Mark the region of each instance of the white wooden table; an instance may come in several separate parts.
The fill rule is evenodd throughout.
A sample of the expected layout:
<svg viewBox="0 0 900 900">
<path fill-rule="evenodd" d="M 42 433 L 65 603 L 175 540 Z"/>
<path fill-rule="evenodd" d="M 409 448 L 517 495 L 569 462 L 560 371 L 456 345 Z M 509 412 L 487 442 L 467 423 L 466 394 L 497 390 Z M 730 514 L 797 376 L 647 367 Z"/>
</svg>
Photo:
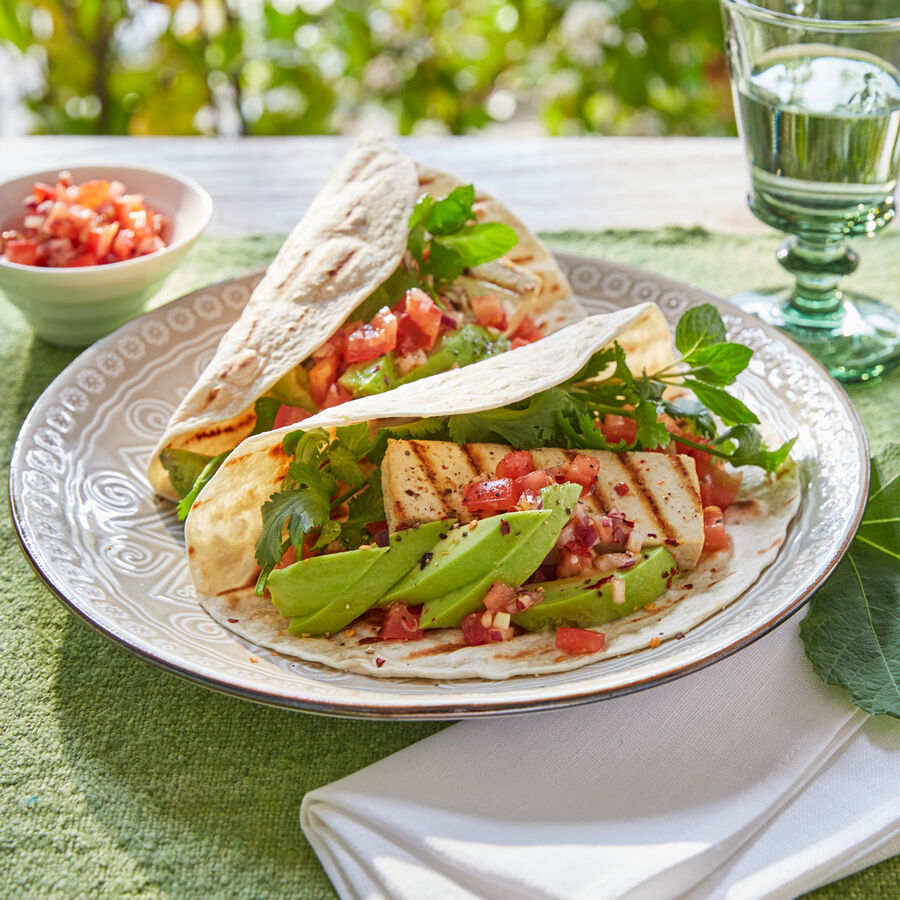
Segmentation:
<svg viewBox="0 0 900 900">
<path fill-rule="evenodd" d="M 747 210 L 745 200 L 749 179 L 746 161 L 737 138 L 553 138 L 497 139 L 457 137 L 425 139 L 402 138 L 398 141 L 407 154 L 473 182 L 501 199 L 534 230 L 629 228 L 654 228 L 666 225 L 702 225 L 712 230 L 742 233 L 767 230 Z M 195 178 L 209 191 L 215 203 L 211 234 L 284 233 L 296 223 L 334 164 L 350 144 L 350 138 L 314 137 L 248 138 L 239 139 L 37 136 L 0 139 L 0 180 L 42 169 L 97 162 L 161 166 Z"/>
</svg>

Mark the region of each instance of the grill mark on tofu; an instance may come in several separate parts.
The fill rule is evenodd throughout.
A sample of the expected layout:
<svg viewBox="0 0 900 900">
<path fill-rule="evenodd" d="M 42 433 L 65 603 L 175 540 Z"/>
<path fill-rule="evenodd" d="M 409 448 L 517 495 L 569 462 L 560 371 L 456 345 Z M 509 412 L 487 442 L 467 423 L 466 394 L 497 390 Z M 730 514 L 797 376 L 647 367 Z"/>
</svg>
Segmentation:
<svg viewBox="0 0 900 900">
<path fill-rule="evenodd" d="M 668 536 L 674 536 L 677 532 L 664 516 L 647 487 L 639 467 L 634 461 L 630 453 L 624 452 L 617 455 L 619 463 L 627 472 L 635 488 L 635 495 L 650 517 L 659 523 L 659 531 Z"/>
<path fill-rule="evenodd" d="M 473 452 L 473 447 L 469 444 L 463 444 L 460 448 L 462 451 L 463 456 L 468 464 L 473 474 L 473 478 L 482 474 L 480 465 L 476 457 Z"/>
<path fill-rule="evenodd" d="M 683 489 L 700 503 L 700 497 L 699 492 L 695 486 L 695 482 L 688 471 L 686 466 L 680 455 L 674 454 L 672 458 L 673 467 L 677 475 Z"/>
<path fill-rule="evenodd" d="M 418 459 L 427 481 L 431 487 L 434 500 L 441 506 L 445 518 L 454 514 L 454 505 L 449 504 L 439 488 L 439 479 L 427 446 L 419 441 L 410 440 L 409 447 Z"/>
<path fill-rule="evenodd" d="M 493 450 L 493 445 L 483 444 L 465 444 L 463 449 L 469 464 L 475 468 L 477 476 L 486 475 L 490 478 L 496 478 L 495 470 L 503 454 L 498 458 Z"/>
</svg>

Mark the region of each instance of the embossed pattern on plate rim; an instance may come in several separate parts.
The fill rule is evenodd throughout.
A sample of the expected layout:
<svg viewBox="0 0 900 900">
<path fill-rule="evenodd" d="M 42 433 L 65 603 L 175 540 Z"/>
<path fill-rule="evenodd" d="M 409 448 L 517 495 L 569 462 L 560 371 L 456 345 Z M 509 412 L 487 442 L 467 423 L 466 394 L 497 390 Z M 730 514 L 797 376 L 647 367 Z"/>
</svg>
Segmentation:
<svg viewBox="0 0 900 900">
<path fill-rule="evenodd" d="M 626 265 L 569 254 L 557 254 L 575 289 L 595 312 L 653 298 L 672 321 L 688 303 L 711 302 L 721 310 L 730 331 L 778 364 L 766 373 L 807 385 L 806 398 L 817 400 L 819 419 L 827 419 L 845 439 L 816 447 L 816 459 L 838 497 L 843 489 L 837 530 L 827 528 L 826 554 L 807 552 L 815 561 L 809 577 L 797 589 L 778 599 L 772 614 L 746 629 L 737 616 L 737 632 L 726 641 L 705 640 L 715 646 L 686 663 L 667 665 L 664 655 L 656 664 L 645 662 L 651 650 L 605 662 L 626 660 L 623 678 L 601 678 L 604 662 L 576 670 L 574 684 L 556 685 L 552 676 L 528 679 L 529 690 L 510 689 L 511 682 L 491 682 L 488 689 L 471 694 L 468 682 L 437 683 L 428 697 L 399 679 L 380 681 L 372 691 L 342 690 L 335 675 L 332 692 L 311 688 L 298 673 L 292 690 L 283 691 L 283 679 L 266 687 L 263 672 L 225 672 L 217 676 L 206 664 L 209 653 L 198 636 L 187 654 L 170 642 L 141 639 L 140 624 L 129 635 L 109 617 L 127 619 L 127 614 L 108 600 L 99 603 L 67 585 L 62 563 L 40 558 L 40 537 L 28 520 L 22 497 L 25 474 L 39 480 L 52 452 L 33 446 L 45 420 L 54 415 L 65 425 L 76 414 L 100 405 L 106 392 L 104 374 L 115 379 L 133 361 L 140 371 L 171 343 L 173 328 L 195 343 L 203 322 L 222 332 L 261 273 L 252 273 L 203 288 L 139 317 L 85 351 L 62 372 L 39 398 L 23 425 L 13 453 L 9 483 L 12 518 L 20 544 L 38 575 L 68 608 L 114 643 L 167 671 L 210 688 L 266 704 L 331 715 L 374 718 L 443 719 L 525 712 L 590 702 L 646 688 L 690 673 L 728 656 L 770 631 L 800 608 L 836 566 L 858 527 L 868 489 L 869 459 L 864 429 L 848 397 L 817 362 L 778 332 L 744 314 L 726 302 L 668 278 Z M 778 398 L 781 389 L 760 376 L 750 387 Z M 795 544 L 824 527 L 820 520 L 816 528 L 806 528 L 794 536 Z M 710 621 L 729 624 L 729 606 Z M 72 512 L 66 509 L 61 519 L 72 527 Z M 35 468 L 26 461 L 28 452 L 40 463 Z M 328 687 L 328 670 L 316 675 Z M 688 634 L 688 639 L 708 625 L 703 623 Z M 113 494 L 110 504 L 126 502 Z M 811 501 L 805 496 L 800 515 Z M 88 584 L 94 595 L 103 591 Z M 251 652 L 266 652 L 245 644 Z M 781 553 L 769 571 L 778 567 Z M 755 586 L 740 599 L 753 595 Z"/>
</svg>

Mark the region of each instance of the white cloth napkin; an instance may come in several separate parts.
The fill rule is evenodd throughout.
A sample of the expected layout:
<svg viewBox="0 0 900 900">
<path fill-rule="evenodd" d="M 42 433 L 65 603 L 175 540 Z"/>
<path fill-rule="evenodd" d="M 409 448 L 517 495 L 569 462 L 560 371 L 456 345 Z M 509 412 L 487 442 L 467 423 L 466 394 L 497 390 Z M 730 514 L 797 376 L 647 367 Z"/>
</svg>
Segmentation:
<svg viewBox="0 0 900 900">
<path fill-rule="evenodd" d="M 803 655 L 797 617 L 735 656 L 683 679 L 636 694 L 563 711 L 460 723 L 303 798 L 301 825 L 341 898 L 654 898 L 729 898 L 791 897 L 900 852 L 900 723 L 885 717 L 870 718 L 816 678 Z"/>
</svg>

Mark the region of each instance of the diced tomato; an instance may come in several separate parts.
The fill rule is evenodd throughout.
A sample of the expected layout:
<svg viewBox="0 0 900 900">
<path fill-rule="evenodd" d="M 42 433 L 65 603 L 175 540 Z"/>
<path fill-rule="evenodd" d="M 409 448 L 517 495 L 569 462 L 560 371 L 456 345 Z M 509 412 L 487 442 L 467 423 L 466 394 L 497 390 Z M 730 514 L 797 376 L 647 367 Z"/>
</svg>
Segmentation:
<svg viewBox="0 0 900 900">
<path fill-rule="evenodd" d="M 98 265 L 99 262 L 95 254 L 87 250 L 86 252 L 79 254 L 65 263 L 66 267 L 81 267 Z"/>
<path fill-rule="evenodd" d="M 346 324 L 319 347 L 311 353 L 311 357 L 316 360 L 333 356 L 339 359 L 342 355 L 347 335 L 362 326 L 363 322 L 355 321 Z"/>
<path fill-rule="evenodd" d="M 339 365 L 339 359 L 336 355 L 318 359 L 309 371 L 310 389 L 311 397 L 318 408 L 322 409 L 330 389 L 336 381 Z"/>
<path fill-rule="evenodd" d="M 75 241 L 80 240 L 82 233 L 89 225 L 94 216 L 90 209 L 76 205 L 70 206 L 63 202 L 59 201 L 54 203 L 48 214 L 44 223 L 44 230 L 53 237 L 63 237 Z"/>
<path fill-rule="evenodd" d="M 513 342 L 520 341 L 522 344 L 534 342 L 543 338 L 543 331 L 538 327 L 530 316 L 525 316 L 518 325 L 512 335 Z"/>
<path fill-rule="evenodd" d="M 142 195 L 132 194 L 126 194 L 114 199 L 113 204 L 116 219 L 122 228 L 131 228 L 129 214 L 135 212 L 142 210 L 144 205 Z"/>
<path fill-rule="evenodd" d="M 517 592 L 516 588 L 499 581 L 492 584 L 483 601 L 486 609 L 492 613 L 503 612 L 511 614 L 517 611 L 515 603 Z"/>
<path fill-rule="evenodd" d="M 54 187 L 41 182 L 35 182 L 32 189 L 32 193 L 38 204 L 48 199 L 53 200 L 56 198 L 56 192 Z"/>
<path fill-rule="evenodd" d="M 565 627 L 559 627 L 556 632 L 555 643 L 556 648 L 569 655 L 575 655 L 599 652 L 605 648 L 605 634 L 579 628 Z"/>
<path fill-rule="evenodd" d="M 728 540 L 725 530 L 723 513 L 721 509 L 715 506 L 708 506 L 703 509 L 704 527 L 704 541 L 703 552 L 710 552 L 728 548 Z"/>
<path fill-rule="evenodd" d="M 393 350 L 397 343 L 398 321 L 393 312 L 387 307 L 383 307 L 373 318 L 370 324 L 365 324 L 350 334 L 347 338 L 344 350 L 344 359 L 350 363 L 372 360 Z"/>
<path fill-rule="evenodd" d="M 38 261 L 38 242 L 35 240 L 23 240 L 14 239 L 6 242 L 5 247 L 6 257 L 9 262 L 24 265 L 37 265 Z"/>
<path fill-rule="evenodd" d="M 133 255 L 136 245 L 134 233 L 130 229 L 122 228 L 117 233 L 114 238 L 111 249 L 112 254 L 118 260 L 124 260 L 129 258 Z"/>
<path fill-rule="evenodd" d="M 482 622 L 482 617 L 483 613 L 476 611 L 465 616 L 462 621 L 461 626 L 465 643 L 470 646 L 485 644 L 490 642 L 489 631 Z"/>
<path fill-rule="evenodd" d="M 512 480 L 508 477 L 471 483 L 464 489 L 462 503 L 471 512 L 497 513 L 512 510 L 515 506 L 518 498 L 514 493 Z"/>
<path fill-rule="evenodd" d="M 711 466 L 700 481 L 700 495 L 703 506 L 716 507 L 723 511 L 734 502 L 741 486 L 743 474 L 742 472 L 730 473 L 718 466 Z"/>
<path fill-rule="evenodd" d="M 568 551 L 585 560 L 591 559 L 593 555 L 591 551 L 587 546 L 576 540 L 570 540 L 565 545 L 565 549 Z"/>
<path fill-rule="evenodd" d="M 384 520 L 368 523 L 365 527 L 368 532 L 374 536 L 380 533 L 380 532 L 388 530 L 388 523 Z"/>
<path fill-rule="evenodd" d="M 141 195 L 126 195 L 122 182 L 94 179 L 75 186 L 69 173 L 62 173 L 54 186 L 36 181 L 31 193 L 23 202 L 27 212 L 21 230 L 3 237 L 2 244 L 21 239 L 37 242 L 37 253 L 34 259 L 28 251 L 23 251 L 23 258 L 29 258 L 29 265 L 53 267 L 93 265 L 116 262 L 155 252 L 167 246 L 162 234 L 168 227 L 168 218 L 145 206 Z"/>
<path fill-rule="evenodd" d="M 534 466 L 531 453 L 527 451 L 511 451 L 502 458 L 496 469 L 496 476 L 501 477 L 516 479 L 534 471 Z"/>
<path fill-rule="evenodd" d="M 507 326 L 507 317 L 501 300 L 496 294 L 472 297 L 470 303 L 474 314 L 479 325 L 505 330 Z"/>
<path fill-rule="evenodd" d="M 418 640 L 424 637 L 424 631 L 419 628 L 422 605 L 410 607 L 404 602 L 398 601 L 389 606 L 381 632 L 382 640 L 394 640 L 407 641 Z"/>
<path fill-rule="evenodd" d="M 428 337 L 421 331 L 408 313 L 403 312 L 398 315 L 398 335 L 396 349 L 397 353 L 402 356 L 408 356 L 430 349 L 431 344 Z"/>
<path fill-rule="evenodd" d="M 279 409 L 275 417 L 272 428 L 276 429 L 302 421 L 312 415 L 309 411 L 303 408 L 282 404 Z"/>
<path fill-rule="evenodd" d="M 513 487 L 516 497 L 520 498 L 527 493 L 533 493 L 539 496 L 539 491 L 543 488 L 555 484 L 555 480 L 546 470 L 538 469 L 518 477 L 514 481 Z"/>
<path fill-rule="evenodd" d="M 110 192 L 111 183 L 107 180 L 89 180 L 78 186 L 77 201 L 81 205 L 95 209 L 111 201 Z"/>
<path fill-rule="evenodd" d="M 600 469 L 600 463 L 599 459 L 582 454 L 578 454 L 564 467 L 563 474 L 566 481 L 582 485 L 582 497 L 589 493 L 593 487 Z"/>
<path fill-rule="evenodd" d="M 609 443 L 614 444 L 624 441 L 629 445 L 635 441 L 637 428 L 635 420 L 628 417 L 609 414 L 605 414 L 599 427 L 604 437 Z"/>
<path fill-rule="evenodd" d="M 87 247 L 98 259 L 102 259 L 106 257 L 110 251 L 114 239 L 120 227 L 116 221 L 108 225 L 91 227 L 87 239 Z"/>
<path fill-rule="evenodd" d="M 428 342 L 422 349 L 431 349 L 440 331 L 442 318 L 442 311 L 425 292 L 418 288 L 413 288 L 406 292 L 404 299 L 405 307 L 404 312 L 409 316 L 411 321 Z"/>
<path fill-rule="evenodd" d="M 340 405 L 353 399 L 352 394 L 347 390 L 337 383 L 334 383 L 330 386 L 321 408 L 325 409 Z"/>
</svg>

